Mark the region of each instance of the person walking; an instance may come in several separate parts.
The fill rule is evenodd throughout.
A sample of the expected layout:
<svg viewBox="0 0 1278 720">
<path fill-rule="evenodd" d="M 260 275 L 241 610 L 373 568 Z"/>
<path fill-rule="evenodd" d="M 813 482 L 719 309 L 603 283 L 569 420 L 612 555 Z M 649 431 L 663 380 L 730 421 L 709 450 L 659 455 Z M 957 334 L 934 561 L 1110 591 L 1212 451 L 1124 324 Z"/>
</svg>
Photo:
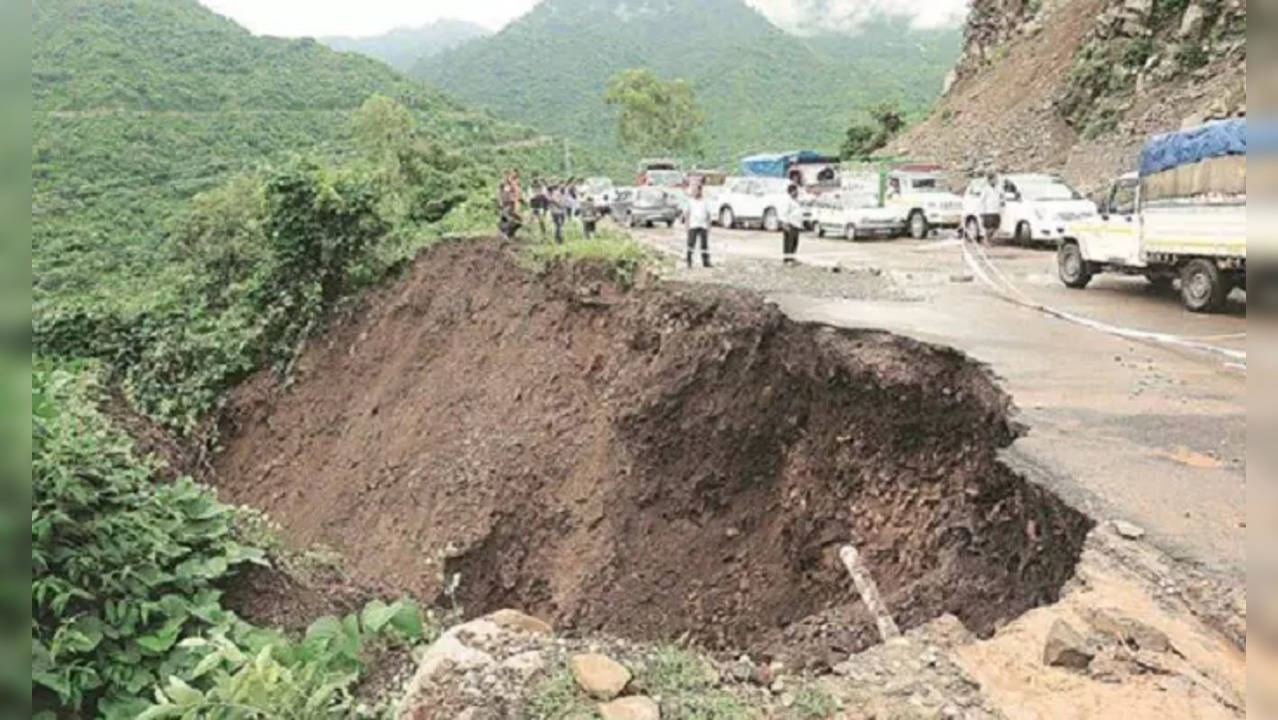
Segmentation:
<svg viewBox="0 0 1278 720">
<path fill-rule="evenodd" d="M 694 248 L 699 238 L 703 267 L 710 268 L 711 264 L 708 246 L 708 235 L 710 223 L 710 210 L 708 202 L 703 196 L 702 184 L 698 182 L 692 185 L 691 193 L 682 215 L 683 222 L 686 227 L 686 264 L 690 269 L 693 264 Z"/>
<path fill-rule="evenodd" d="M 981 235 L 984 242 L 988 245 L 993 245 L 994 236 L 1001 226 L 1001 215 L 1003 208 L 1003 201 L 1002 194 L 997 186 L 995 173 L 991 171 L 987 175 L 987 184 L 981 188 L 980 200 L 981 218 Z"/>
<path fill-rule="evenodd" d="M 508 171 L 503 176 L 498 188 L 498 196 L 499 232 L 505 239 L 513 239 L 520 225 L 518 213 L 518 201 L 519 193 L 517 181 L 513 175 L 513 171 Z"/>
<path fill-rule="evenodd" d="M 804 214 L 802 206 L 798 203 L 798 185 L 790 184 L 787 188 L 787 198 L 781 210 L 781 218 L 783 225 L 783 264 L 788 265 L 798 264 L 796 257 L 799 241 L 799 235 L 803 228 L 804 222 Z"/>
</svg>

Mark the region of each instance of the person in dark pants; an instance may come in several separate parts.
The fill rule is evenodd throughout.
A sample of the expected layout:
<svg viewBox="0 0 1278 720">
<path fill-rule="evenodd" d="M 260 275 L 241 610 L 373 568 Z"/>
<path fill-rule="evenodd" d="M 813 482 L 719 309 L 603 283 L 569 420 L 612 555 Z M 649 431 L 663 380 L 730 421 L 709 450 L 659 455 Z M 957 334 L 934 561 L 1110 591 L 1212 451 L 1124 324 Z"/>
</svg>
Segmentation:
<svg viewBox="0 0 1278 720">
<path fill-rule="evenodd" d="M 581 217 L 583 229 L 583 234 L 586 239 L 590 239 L 594 237 L 600 213 L 592 198 L 586 197 L 581 203 Z"/>
<path fill-rule="evenodd" d="M 547 189 L 544 181 L 539 177 L 533 179 L 532 193 L 530 199 L 530 206 L 538 224 L 540 234 L 543 238 L 546 234 L 545 217 L 548 203 L 547 198 Z"/>
<path fill-rule="evenodd" d="M 551 188 L 548 199 L 548 206 L 554 228 L 554 238 L 556 243 L 563 243 L 562 229 L 566 218 L 567 206 L 567 199 L 566 194 L 563 188 L 559 186 L 555 186 Z"/>
<path fill-rule="evenodd" d="M 704 267 L 711 267 L 710 257 L 708 249 L 708 234 L 710 223 L 710 214 L 708 202 L 703 196 L 701 182 L 693 184 L 691 194 L 683 213 L 683 221 L 687 229 L 687 245 L 686 262 L 689 269 L 693 264 L 693 256 L 696 243 L 700 241 L 702 263 Z"/>
<path fill-rule="evenodd" d="M 787 200 L 782 208 L 781 217 L 783 224 L 783 264 L 788 265 L 793 265 L 797 263 L 796 257 L 800 233 L 803 228 L 804 220 L 803 208 L 798 201 L 798 186 L 791 183 L 787 188 Z"/>
</svg>

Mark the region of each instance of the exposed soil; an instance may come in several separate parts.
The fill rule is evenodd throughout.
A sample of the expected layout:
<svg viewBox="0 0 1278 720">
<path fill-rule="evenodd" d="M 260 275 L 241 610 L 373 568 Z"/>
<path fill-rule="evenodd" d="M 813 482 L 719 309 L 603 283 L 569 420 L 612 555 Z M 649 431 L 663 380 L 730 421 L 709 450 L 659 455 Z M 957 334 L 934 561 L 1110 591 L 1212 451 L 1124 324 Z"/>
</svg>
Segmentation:
<svg viewBox="0 0 1278 720">
<path fill-rule="evenodd" d="M 341 552 L 356 573 L 463 607 L 467 617 L 514 605 L 578 633 L 599 630 L 642 640 L 672 639 L 687 633 L 709 646 L 771 655 L 784 646 L 815 657 L 829 650 L 853 651 L 878 641 L 836 552 L 849 539 L 859 548 L 898 623 L 909 628 L 948 611 L 981 635 L 1035 605 L 1054 600 L 1077 561 L 1090 520 L 1000 464 L 995 453 L 1015 438 L 1008 399 L 984 368 L 958 352 L 883 333 L 795 323 L 748 291 L 669 283 L 620 292 L 599 267 L 558 268 L 539 276 L 518 266 L 509 248 L 490 241 L 442 244 L 419 260 L 407 278 L 371 297 L 365 313 L 333 329 L 304 354 L 288 389 L 264 375 L 242 387 L 231 406 L 215 480 L 226 498 L 267 509 L 299 546 L 320 542 Z M 442 579 L 456 574 L 460 581 L 451 595 Z"/>
</svg>

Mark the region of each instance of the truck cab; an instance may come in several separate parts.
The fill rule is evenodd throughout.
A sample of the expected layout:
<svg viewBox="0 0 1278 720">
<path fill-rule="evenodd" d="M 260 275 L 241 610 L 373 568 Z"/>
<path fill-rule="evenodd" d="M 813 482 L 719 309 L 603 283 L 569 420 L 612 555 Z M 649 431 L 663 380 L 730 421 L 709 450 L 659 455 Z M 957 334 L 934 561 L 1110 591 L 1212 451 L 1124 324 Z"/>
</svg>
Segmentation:
<svg viewBox="0 0 1278 720">
<path fill-rule="evenodd" d="M 927 166 L 915 168 L 907 166 L 888 172 L 884 206 L 896 209 L 908 234 L 915 239 L 925 238 L 934 228 L 958 228 L 961 222 L 963 204 L 961 199 L 947 189 L 943 175 L 938 167 Z"/>
</svg>

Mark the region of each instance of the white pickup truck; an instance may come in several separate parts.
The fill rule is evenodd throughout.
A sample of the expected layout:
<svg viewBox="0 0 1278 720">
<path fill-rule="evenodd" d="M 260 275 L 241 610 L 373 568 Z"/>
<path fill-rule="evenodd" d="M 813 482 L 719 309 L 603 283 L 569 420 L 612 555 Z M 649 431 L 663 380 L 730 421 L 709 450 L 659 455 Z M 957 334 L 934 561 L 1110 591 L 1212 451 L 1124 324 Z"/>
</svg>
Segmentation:
<svg viewBox="0 0 1278 720">
<path fill-rule="evenodd" d="M 901 168 L 888 173 L 888 187 L 884 205 L 896 210 L 909 237 L 921 239 L 937 228 L 959 228 L 962 214 L 962 201 L 958 196 L 946 189 L 943 174 L 937 169 L 919 169 Z"/>
<path fill-rule="evenodd" d="M 1084 288 L 1095 273 L 1104 272 L 1145 275 L 1152 283 L 1169 286 L 1179 278 L 1181 298 L 1188 309 L 1198 312 L 1219 310 L 1234 287 L 1246 289 L 1247 221 L 1246 192 L 1246 119 L 1233 119 L 1152 137 L 1142 150 L 1139 173 L 1127 173 L 1113 182 L 1100 205 L 1097 222 L 1072 223 L 1058 250 L 1058 274 L 1066 287 Z"/>
</svg>

